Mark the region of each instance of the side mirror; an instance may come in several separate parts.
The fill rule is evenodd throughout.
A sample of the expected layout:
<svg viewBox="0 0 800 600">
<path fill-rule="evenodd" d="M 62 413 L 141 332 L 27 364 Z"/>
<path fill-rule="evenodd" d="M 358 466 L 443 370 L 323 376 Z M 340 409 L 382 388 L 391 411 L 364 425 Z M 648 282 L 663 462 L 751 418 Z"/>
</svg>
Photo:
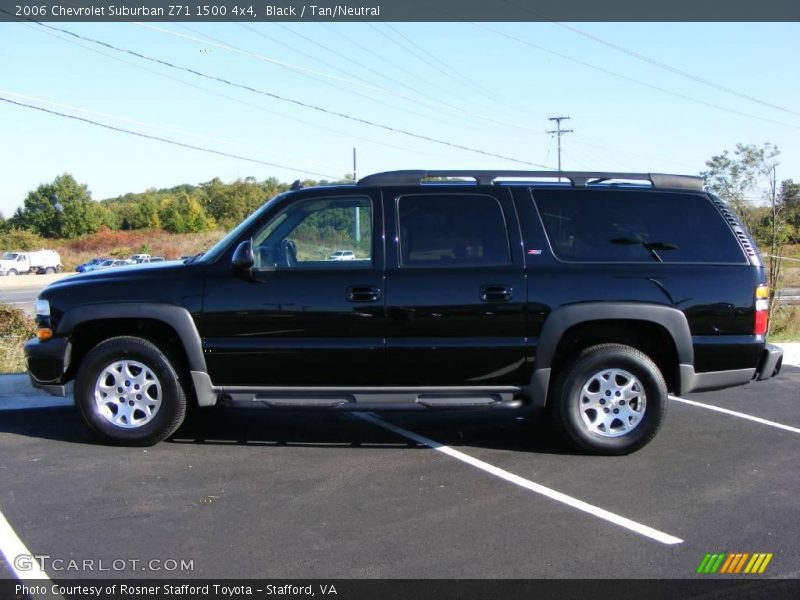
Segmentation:
<svg viewBox="0 0 800 600">
<path fill-rule="evenodd" d="M 252 269 L 255 264 L 251 240 L 247 240 L 239 244 L 234 253 L 231 262 L 232 267 L 235 273 L 240 276 L 244 276 L 249 279 L 252 279 Z"/>
</svg>

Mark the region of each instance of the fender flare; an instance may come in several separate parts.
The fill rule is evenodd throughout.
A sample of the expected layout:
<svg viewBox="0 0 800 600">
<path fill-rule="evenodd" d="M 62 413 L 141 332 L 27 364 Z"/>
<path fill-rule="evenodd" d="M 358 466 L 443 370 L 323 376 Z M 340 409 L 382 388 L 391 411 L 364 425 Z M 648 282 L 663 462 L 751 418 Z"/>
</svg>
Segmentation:
<svg viewBox="0 0 800 600">
<path fill-rule="evenodd" d="M 67 312 L 61 320 L 58 326 L 58 334 L 63 335 L 68 335 L 72 333 L 76 326 L 86 322 L 109 319 L 142 319 L 159 321 L 169 326 L 177 333 L 186 354 L 190 371 L 207 372 L 205 359 L 203 355 L 201 339 L 194 321 L 189 311 L 182 307 L 167 304 L 153 303 L 115 303 L 81 306 Z"/>
<path fill-rule="evenodd" d="M 552 311 L 545 320 L 538 341 L 531 383 L 530 395 L 535 405 L 543 406 L 546 401 L 552 364 L 557 347 L 565 332 L 571 327 L 588 321 L 618 320 L 643 321 L 659 325 L 665 329 L 672 339 L 675 346 L 679 370 L 684 371 L 681 365 L 691 367 L 693 373 L 694 354 L 691 334 L 685 314 L 677 308 L 663 305 L 627 302 L 618 303 L 595 302 L 564 306 Z M 684 377 L 682 372 L 679 377 Z"/>
</svg>

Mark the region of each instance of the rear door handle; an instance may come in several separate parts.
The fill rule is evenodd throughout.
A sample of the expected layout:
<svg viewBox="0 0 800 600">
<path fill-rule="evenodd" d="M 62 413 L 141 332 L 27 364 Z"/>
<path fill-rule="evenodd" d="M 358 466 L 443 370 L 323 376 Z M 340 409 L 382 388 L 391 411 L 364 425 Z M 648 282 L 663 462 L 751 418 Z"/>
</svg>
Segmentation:
<svg viewBox="0 0 800 600">
<path fill-rule="evenodd" d="M 381 289 L 374 286 L 365 286 L 355 285 L 347 288 L 347 300 L 351 302 L 374 302 L 379 300 L 381 296 Z"/>
<path fill-rule="evenodd" d="M 489 285 L 483 285 L 480 289 L 480 299 L 484 302 L 505 302 L 510 301 L 513 297 L 513 288 L 509 286 L 494 284 Z"/>
</svg>

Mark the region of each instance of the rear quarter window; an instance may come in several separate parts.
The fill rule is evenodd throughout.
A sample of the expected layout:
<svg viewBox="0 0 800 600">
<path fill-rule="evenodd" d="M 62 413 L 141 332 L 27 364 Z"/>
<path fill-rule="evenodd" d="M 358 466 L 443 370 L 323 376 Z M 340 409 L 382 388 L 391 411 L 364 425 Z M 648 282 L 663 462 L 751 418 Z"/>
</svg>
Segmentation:
<svg viewBox="0 0 800 600">
<path fill-rule="evenodd" d="M 742 250 L 724 219 L 710 201 L 702 195 L 672 192 L 625 190 L 554 190 L 530 189 L 554 254 L 561 260 L 579 262 L 648 262 L 729 263 L 741 264 L 747 262 Z"/>
</svg>

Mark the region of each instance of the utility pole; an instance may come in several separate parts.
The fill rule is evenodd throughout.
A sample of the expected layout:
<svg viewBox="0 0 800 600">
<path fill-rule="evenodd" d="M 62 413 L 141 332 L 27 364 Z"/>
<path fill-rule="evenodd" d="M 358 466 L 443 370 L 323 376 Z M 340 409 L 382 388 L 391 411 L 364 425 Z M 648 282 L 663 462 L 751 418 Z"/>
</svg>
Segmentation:
<svg viewBox="0 0 800 600">
<path fill-rule="evenodd" d="M 558 117 L 552 117 L 548 119 L 548 120 L 557 122 L 557 129 L 553 130 L 547 131 L 548 134 L 557 134 L 558 162 L 558 171 L 561 172 L 561 138 L 563 134 L 569 133 L 574 131 L 570 129 L 561 129 L 561 120 L 570 120 L 570 116 L 560 116 Z"/>
</svg>

